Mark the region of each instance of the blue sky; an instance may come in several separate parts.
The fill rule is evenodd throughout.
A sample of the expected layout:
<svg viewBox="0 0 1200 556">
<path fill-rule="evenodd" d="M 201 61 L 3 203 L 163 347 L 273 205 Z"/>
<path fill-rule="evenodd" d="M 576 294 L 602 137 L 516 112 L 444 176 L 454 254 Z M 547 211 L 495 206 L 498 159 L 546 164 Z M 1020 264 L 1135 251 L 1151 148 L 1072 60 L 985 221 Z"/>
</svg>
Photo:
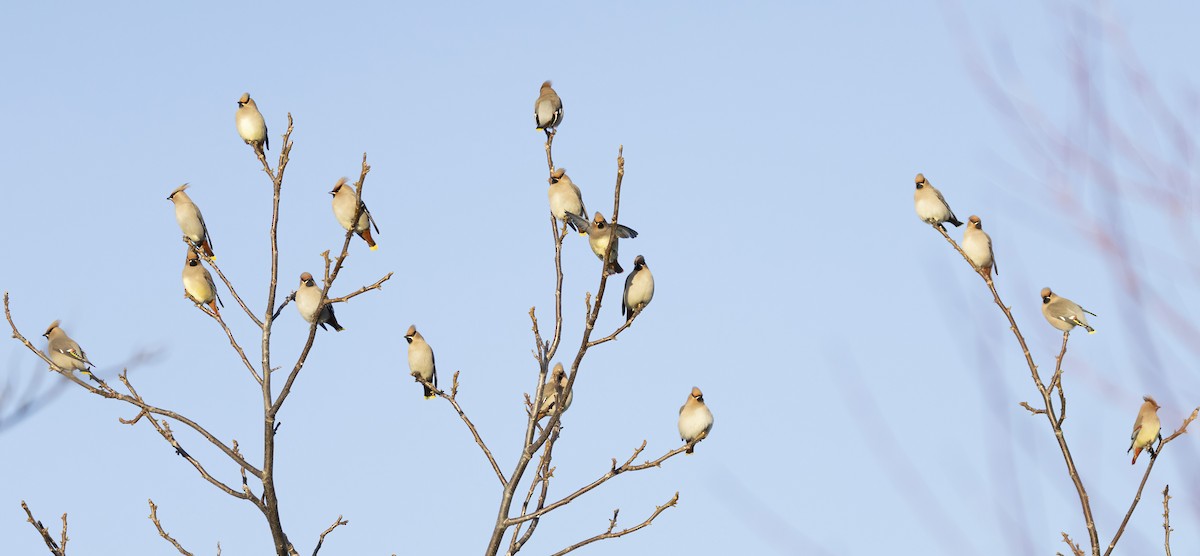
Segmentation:
<svg viewBox="0 0 1200 556">
<path fill-rule="evenodd" d="M 0 9 L 0 45 L 6 53 L 0 160 L 8 186 L 0 228 L 0 289 L 10 292 L 16 324 L 32 339 L 57 318 L 103 370 L 145 353 L 129 375 L 146 399 L 191 416 L 261 461 L 259 395 L 218 328 L 180 295 L 183 251 L 167 194 L 184 181 L 206 217 L 221 267 L 261 314 L 268 271 L 269 182 L 233 127 L 237 97 L 249 90 L 268 121 L 275 161 L 289 111 L 296 121 L 280 219 L 280 294 L 294 290 L 300 272 L 320 273 L 320 252 L 342 245 L 327 193 L 339 176 L 356 177 L 363 151 L 372 167 L 364 195 L 381 229 L 377 253 L 355 242 L 335 295 L 396 272 L 383 289 L 336 308 L 345 333 L 322 333 L 281 415 L 277 469 L 285 527 L 303 553 L 339 513 L 351 522 L 328 537 L 322 554 L 474 553 L 485 545 L 500 496 L 488 466 L 447 403 L 423 400 L 407 373 L 403 331 L 415 322 L 434 349 L 443 379 L 462 370 L 460 399 L 506 470 L 514 463 L 524 425 L 521 399 L 536 379 L 527 311 L 536 305 L 545 327 L 553 308 L 553 249 L 547 229 L 543 137 L 530 122 L 539 83 L 552 78 L 566 109 L 553 152 L 593 209 L 609 212 L 618 145 L 626 149 L 621 221 L 641 234 L 621 244 L 622 264 L 643 253 L 657 280 L 655 300 L 626 334 L 586 357 L 556 453 L 552 497 L 591 481 L 645 440 L 650 458 L 677 446 L 676 412 L 693 385 L 701 387 L 717 421 L 711 439 L 659 469 L 626 475 L 544 519 L 526 551 L 547 554 L 604 530 L 614 507 L 631 526 L 679 491 L 681 501 L 642 532 L 585 548 L 592 553 L 646 553 L 666 547 L 702 554 L 1050 553 L 1063 550 L 1060 531 L 1087 542 L 1076 497 L 1047 424 L 1017 406 L 1038 396 L 1004 319 L 967 265 L 912 212 L 912 176 L 923 171 L 961 217 L 980 213 L 995 244 L 999 285 L 1043 369 L 1051 368 L 1060 337 L 1038 314 L 1037 290 L 1047 285 L 1098 313 L 1096 336 L 1076 335 L 1067 357 L 1068 435 L 1107 545 L 1142 475 L 1123 452 L 1142 394 L 1156 394 L 1168 433 L 1200 400 L 1191 341 L 1129 290 L 1131 267 L 1184 315 L 1197 304 L 1195 266 L 1184 258 L 1194 229 L 1175 225 L 1161 205 L 1104 190 L 1103 167 L 1119 172 L 1118 184 L 1169 183 L 1182 189 L 1176 213 L 1195 213 L 1196 172 L 1129 70 L 1138 66 L 1186 131 L 1196 127 L 1194 6 L 1118 8 L 1099 2 L 1023 2 L 994 8 L 948 2 L 840 6 L 806 2 L 700 6 L 692 3 L 330 5 L 321 3 L 7 5 Z M 169 554 L 146 515 L 152 497 L 165 527 L 190 551 L 231 555 L 269 552 L 270 536 L 258 511 L 211 488 L 144 423 L 126 428 L 130 408 L 71 389 L 0 436 L 0 537 L 19 555 L 44 550 L 18 506 L 23 498 L 48 526 L 68 511 L 72 552 Z M 1200 448 L 1186 435 L 1163 453 L 1118 552 L 1143 555 L 1161 549 L 1161 489 L 1171 483 L 1174 552 L 1200 551 L 1200 494 L 1193 468 Z M 600 265 L 581 238 L 571 236 L 564 250 L 565 359 L 582 331 L 584 292 L 595 290 Z M 0 344 L 4 384 L 25 385 L 45 368 L 16 341 Z M 289 307 L 276 327 L 274 361 L 290 367 L 308 328 Z M 1131 247 L 1119 261 L 1101 248 L 1087 214 L 1120 226 Z M 1077 173 L 1061 165 L 1069 150 L 1043 140 L 1059 129 L 1102 164 Z M 223 479 L 236 482 L 235 468 L 177 426 L 181 441 Z M 619 300 L 610 286 L 597 330 L 619 325 Z M 225 306 L 242 344 L 257 345 L 252 325 Z M 1073 87 L 1082 66 L 1098 70 L 1086 99 Z M 1108 113 L 1123 127 L 1095 125 L 1095 113 Z M 1129 130 L 1133 146 L 1120 147 L 1117 130 Z"/>
</svg>

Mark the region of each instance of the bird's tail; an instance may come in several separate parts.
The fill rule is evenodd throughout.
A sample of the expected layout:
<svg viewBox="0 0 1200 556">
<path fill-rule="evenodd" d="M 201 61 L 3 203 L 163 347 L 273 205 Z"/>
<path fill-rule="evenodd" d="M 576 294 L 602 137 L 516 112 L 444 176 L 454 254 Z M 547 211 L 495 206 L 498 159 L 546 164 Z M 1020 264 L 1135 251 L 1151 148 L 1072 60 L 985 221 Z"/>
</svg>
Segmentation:
<svg viewBox="0 0 1200 556">
<path fill-rule="evenodd" d="M 1136 464 L 1136 460 L 1143 448 L 1139 447 L 1134 450 L 1134 454 L 1131 463 L 1131 465 Z"/>
<path fill-rule="evenodd" d="M 200 244 L 206 256 L 211 259 L 216 260 L 210 244 L 206 239 Z"/>
<path fill-rule="evenodd" d="M 949 220 L 947 221 L 956 227 L 960 227 L 963 223 L 956 218 L 957 217 L 952 214 L 951 213 Z"/>
<path fill-rule="evenodd" d="M 217 305 L 216 299 L 214 296 L 214 299 L 209 302 L 209 305 L 211 309 L 215 316 L 220 317 L 220 314 Z"/>
<path fill-rule="evenodd" d="M 373 239 L 369 228 L 368 228 L 359 233 L 360 237 L 368 244 L 370 250 L 374 251 L 378 249 L 376 242 Z"/>
<path fill-rule="evenodd" d="M 624 269 L 620 265 L 618 261 L 614 259 L 608 264 L 607 270 L 609 274 L 620 274 L 624 272 Z"/>
<path fill-rule="evenodd" d="M 1096 330 L 1092 327 L 1086 324 L 1081 325 L 1088 331 L 1088 334 L 1095 334 Z"/>
<path fill-rule="evenodd" d="M 424 399 L 432 399 L 435 397 L 431 388 L 426 384 L 422 383 Z"/>
</svg>

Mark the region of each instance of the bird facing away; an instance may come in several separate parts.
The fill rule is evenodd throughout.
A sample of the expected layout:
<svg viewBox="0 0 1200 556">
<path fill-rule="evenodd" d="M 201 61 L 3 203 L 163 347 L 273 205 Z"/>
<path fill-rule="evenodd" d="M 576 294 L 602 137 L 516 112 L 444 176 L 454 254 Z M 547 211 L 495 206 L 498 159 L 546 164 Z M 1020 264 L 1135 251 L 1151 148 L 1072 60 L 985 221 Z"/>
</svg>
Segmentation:
<svg viewBox="0 0 1200 556">
<path fill-rule="evenodd" d="M 374 226 L 376 233 L 380 232 L 364 203 L 359 203 L 357 194 L 352 186 L 346 184 L 347 178 L 342 177 L 336 183 L 330 193 L 333 197 L 332 206 L 335 217 L 344 229 L 350 230 L 352 222 L 360 206 L 363 208 L 354 230 L 368 245 L 371 251 L 377 250 L 377 245 L 371 235 L 371 227 Z"/>
<path fill-rule="evenodd" d="M 414 325 L 410 325 L 404 337 L 408 344 L 408 362 L 411 375 L 431 383 L 436 387 L 437 381 L 435 358 L 432 349 L 417 330 Z M 429 386 L 422 384 L 424 399 L 431 399 L 435 397 L 433 391 Z"/>
<path fill-rule="evenodd" d="M 538 411 L 537 420 L 540 420 L 557 410 L 558 393 L 566 388 L 568 381 L 568 377 L 561 363 L 557 363 L 553 369 L 551 379 L 544 384 L 542 390 L 542 402 Z M 573 392 L 568 392 L 565 399 L 566 400 L 561 411 L 564 412 L 570 407 L 573 400 Z"/>
<path fill-rule="evenodd" d="M 269 141 L 267 127 L 264 119 L 255 102 L 248 93 L 244 93 L 238 101 L 238 108 L 236 112 L 236 125 L 239 135 L 246 144 L 250 144 L 256 151 L 263 150 L 269 150 Z"/>
<path fill-rule="evenodd" d="M 43 336 L 49 339 L 47 354 L 53 364 L 64 371 L 70 372 L 76 370 L 88 373 L 90 368 L 95 366 L 87 358 L 86 354 L 79 345 L 62 330 L 59 320 L 55 320 L 46 330 Z"/>
<path fill-rule="evenodd" d="M 648 305 L 654 295 L 654 279 L 642 255 L 638 255 L 635 259 L 633 269 L 626 279 L 621 310 L 627 321 L 632 320 L 636 311 Z"/>
<path fill-rule="evenodd" d="M 1136 460 L 1141 451 L 1145 449 L 1150 453 L 1152 457 L 1156 455 L 1153 446 L 1154 442 L 1161 437 L 1161 424 L 1157 412 L 1159 406 L 1151 396 L 1145 396 L 1134 425 L 1131 435 L 1131 443 L 1128 451 L 1133 450 L 1134 454 L 1131 463 L 1136 465 Z"/>
<path fill-rule="evenodd" d="M 623 270 L 618 261 L 618 238 L 635 238 L 639 235 L 635 230 L 620 224 L 615 224 L 615 231 L 610 232 L 610 226 L 602 214 L 597 211 L 592 222 L 570 213 L 565 214 L 569 221 L 573 223 L 577 230 L 588 233 L 590 247 L 599 259 L 603 261 L 605 252 L 608 247 L 610 236 L 613 244 L 609 256 L 608 263 L 605 267 L 606 274 L 621 274 Z"/>
<path fill-rule="evenodd" d="M 919 217 L 925 222 L 939 227 L 944 230 L 943 222 L 948 222 L 957 227 L 963 224 L 958 220 L 946 202 L 941 192 L 932 186 L 922 173 L 918 173 L 915 178 L 915 210 Z"/>
<path fill-rule="evenodd" d="M 182 274 L 182 280 L 186 296 L 198 305 L 208 304 L 215 316 L 220 316 L 217 304 L 219 303 L 223 306 L 211 275 L 203 266 L 196 251 L 189 248 Z"/>
<path fill-rule="evenodd" d="M 703 395 L 699 388 L 693 387 L 689 396 L 684 405 L 680 408 L 678 426 L 682 441 L 690 444 L 686 450 L 686 454 L 692 454 L 694 450 L 694 443 L 706 437 L 713 427 L 713 416 L 704 402 Z"/>
<path fill-rule="evenodd" d="M 586 212 L 579 187 L 566 175 L 564 168 L 559 168 L 554 171 L 549 179 L 550 184 L 548 194 L 550 209 L 554 217 L 565 222 L 576 231 L 580 231 L 574 223 L 566 218 L 568 213 L 575 215 L 581 219 L 586 219 Z"/>
<path fill-rule="evenodd" d="M 961 247 L 973 264 L 990 277 L 993 271 L 998 275 L 998 270 L 995 264 L 992 243 L 989 235 L 983 231 L 980 218 L 973 214 L 969 219 L 963 237 Z"/>
<path fill-rule="evenodd" d="M 321 287 L 317 285 L 309 272 L 303 272 L 300 277 L 300 285 L 295 297 L 296 307 L 306 322 L 313 323 L 316 316 L 316 322 L 323 330 L 327 330 L 326 324 L 333 327 L 335 331 L 341 332 L 344 328 L 337 322 L 332 305 L 324 302 Z"/>
<path fill-rule="evenodd" d="M 539 96 L 535 103 L 535 121 L 537 130 L 544 130 L 548 138 L 554 133 L 562 119 L 563 113 L 562 103 L 560 98 L 551 86 L 551 81 L 545 81 L 541 86 Z"/>
<path fill-rule="evenodd" d="M 190 185 L 184 184 L 172 191 L 167 199 L 173 202 L 175 210 L 176 219 L 184 236 L 190 243 L 203 250 L 207 257 L 214 258 L 211 242 L 203 217 L 199 209 L 193 202 L 185 191 Z"/>
<path fill-rule="evenodd" d="M 1064 332 L 1068 332 L 1076 326 L 1081 326 L 1087 330 L 1089 334 L 1095 334 L 1095 329 L 1088 324 L 1085 313 L 1097 316 L 1070 300 L 1057 295 L 1048 288 L 1043 288 L 1040 293 L 1042 300 L 1042 312 L 1047 321 L 1055 328 Z"/>
</svg>

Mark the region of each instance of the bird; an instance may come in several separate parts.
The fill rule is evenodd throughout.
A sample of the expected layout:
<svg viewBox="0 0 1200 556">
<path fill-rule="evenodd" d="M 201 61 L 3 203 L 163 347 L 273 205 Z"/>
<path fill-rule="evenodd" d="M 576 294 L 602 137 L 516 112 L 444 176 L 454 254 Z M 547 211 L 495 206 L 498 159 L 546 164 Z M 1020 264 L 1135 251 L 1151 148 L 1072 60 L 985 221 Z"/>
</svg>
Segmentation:
<svg viewBox="0 0 1200 556">
<path fill-rule="evenodd" d="M 633 319 L 635 312 L 647 305 L 653 297 L 654 291 L 654 279 L 642 255 L 638 255 L 634 261 L 634 267 L 626 279 L 621 308 L 622 315 L 626 316 L 627 322 Z"/>
<path fill-rule="evenodd" d="M 296 307 L 306 322 L 313 323 L 316 316 L 316 322 L 323 330 L 327 330 L 326 324 L 333 327 L 335 331 L 341 332 L 344 328 L 337 322 L 332 305 L 324 302 L 322 295 L 322 289 L 315 282 L 312 275 L 307 272 L 300 274 L 300 285 L 295 297 Z M 320 313 L 318 318 L 318 309 Z"/>
<path fill-rule="evenodd" d="M 408 344 L 408 359 L 411 375 L 419 378 L 430 383 L 435 387 L 437 386 L 437 379 L 435 359 L 432 349 L 417 330 L 414 325 L 410 325 L 404 337 Z M 431 399 L 435 397 L 431 388 L 423 383 L 423 393 L 425 399 Z"/>
<path fill-rule="evenodd" d="M 1095 334 L 1095 329 L 1088 324 L 1084 313 L 1097 316 L 1070 300 L 1057 295 L 1047 287 L 1042 289 L 1040 293 L 1042 300 L 1042 312 L 1047 321 L 1055 328 L 1064 332 L 1068 332 L 1076 326 L 1081 326 L 1087 330 L 1089 334 Z"/>
<path fill-rule="evenodd" d="M 1161 424 L 1157 412 L 1159 405 L 1151 396 L 1144 396 L 1144 402 L 1141 406 L 1134 424 L 1130 439 L 1131 443 L 1127 453 L 1131 450 L 1135 453 L 1130 464 L 1136 464 L 1136 460 L 1141 451 L 1145 449 L 1150 453 L 1152 457 L 1156 455 L 1153 445 L 1156 440 L 1161 439 Z"/>
<path fill-rule="evenodd" d="M 615 224 L 615 231 L 610 232 L 610 226 L 602 214 L 596 211 L 592 222 L 568 212 L 566 215 L 569 221 L 573 223 L 577 230 L 588 233 L 591 248 L 598 258 L 603 261 L 605 252 L 608 247 L 610 236 L 613 243 L 609 256 L 608 263 L 605 267 L 606 274 L 619 274 L 624 271 L 618 261 L 618 238 L 635 238 L 639 235 L 635 230 L 620 224 Z"/>
<path fill-rule="evenodd" d="M 564 168 L 557 168 L 548 180 L 550 184 L 548 194 L 550 209 L 554 217 L 567 223 L 575 231 L 580 231 L 574 223 L 565 216 L 569 213 L 577 216 L 581 219 L 586 219 L 587 212 L 581 197 L 581 192 L 579 188 L 566 174 Z"/>
<path fill-rule="evenodd" d="M 942 222 L 948 222 L 958 228 L 963 223 L 957 219 L 943 197 L 942 193 L 932 186 L 922 173 L 918 173 L 915 177 L 915 193 L 914 197 L 916 213 L 925 222 L 943 229 Z"/>
<path fill-rule="evenodd" d="M 55 366 L 64 371 L 69 372 L 76 370 L 91 374 L 89 368 L 96 366 L 89 361 L 85 353 L 76 341 L 70 338 L 60 326 L 60 321 L 56 320 L 49 325 L 43 336 L 49 339 L 47 351 L 49 359 Z"/>
<path fill-rule="evenodd" d="M 713 415 L 704 402 L 703 394 L 699 388 L 693 387 L 689 396 L 684 405 L 680 408 L 678 426 L 682 441 L 689 443 L 686 453 L 692 455 L 696 443 L 706 437 L 713 427 Z"/>
<path fill-rule="evenodd" d="M 211 240 L 202 213 L 185 191 L 190 186 L 186 183 L 174 189 L 167 199 L 173 202 L 175 210 L 176 219 L 184 236 L 190 243 L 203 250 L 206 256 L 211 259 L 215 259 L 211 244 Z"/>
<path fill-rule="evenodd" d="M 556 411 L 556 409 L 559 392 L 566 388 L 568 381 L 568 377 L 561 362 L 556 364 L 552 372 L 551 380 L 544 384 L 542 390 L 542 402 L 538 411 L 537 420 L 540 420 Z M 564 412 L 570 407 L 573 400 L 573 392 L 568 392 L 561 411 Z"/>
<path fill-rule="evenodd" d="M 371 234 L 371 226 L 378 234 L 379 231 L 365 204 L 358 202 L 358 197 L 353 187 L 346 184 L 347 178 L 341 177 L 330 192 L 333 198 L 332 206 L 335 217 L 344 229 L 350 230 L 352 222 L 361 205 L 362 211 L 354 230 L 368 245 L 370 250 L 374 251 L 378 248 Z"/>
<path fill-rule="evenodd" d="M 217 305 L 219 302 L 223 306 L 211 275 L 202 265 L 198 255 L 194 249 L 188 248 L 185 264 L 182 273 L 182 279 L 185 290 L 185 296 L 198 305 L 208 304 L 215 316 L 220 317 Z"/>
<path fill-rule="evenodd" d="M 550 81 L 546 81 L 541 85 L 539 96 L 535 103 L 535 121 L 537 130 L 545 131 L 548 139 L 556 130 L 562 119 L 563 111 L 561 99 L 553 89 Z"/>
<path fill-rule="evenodd" d="M 246 144 L 250 144 L 257 152 L 261 149 L 269 151 L 269 138 L 266 123 L 255 102 L 247 92 L 242 95 L 238 101 L 238 108 L 236 112 L 236 126 L 239 134 Z"/>
<path fill-rule="evenodd" d="M 989 235 L 983 231 L 980 218 L 973 214 L 968 220 L 967 227 L 964 231 L 961 247 L 973 264 L 990 277 L 993 271 L 998 275 L 998 270 L 995 264 L 992 243 Z"/>
</svg>

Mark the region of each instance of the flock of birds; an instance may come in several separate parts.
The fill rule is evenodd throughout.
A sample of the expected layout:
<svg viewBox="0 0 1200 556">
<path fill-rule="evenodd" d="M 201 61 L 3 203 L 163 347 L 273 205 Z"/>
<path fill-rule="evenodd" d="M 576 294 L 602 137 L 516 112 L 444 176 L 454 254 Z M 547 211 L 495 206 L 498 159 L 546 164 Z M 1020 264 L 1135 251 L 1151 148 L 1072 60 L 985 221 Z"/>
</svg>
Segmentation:
<svg viewBox="0 0 1200 556">
<path fill-rule="evenodd" d="M 550 209 L 554 217 L 581 234 L 587 235 L 590 247 L 603 264 L 606 276 L 625 272 L 618 260 L 618 239 L 638 237 L 637 231 L 620 224 L 610 224 L 599 211 L 589 221 L 580 190 L 561 167 L 550 175 L 548 194 Z M 175 188 L 167 198 L 173 203 L 177 222 L 188 245 L 182 276 L 185 295 L 203 311 L 219 319 L 222 302 L 211 274 L 202 264 L 202 259 L 215 260 L 211 239 L 200 209 L 187 194 L 188 183 Z M 342 227 L 359 235 L 372 251 L 378 248 L 370 230 L 380 231 L 367 208 L 344 177 L 337 181 L 330 192 L 335 218 Z M 321 288 L 309 272 L 303 272 L 294 299 L 298 311 L 306 322 L 341 331 L 332 304 L 326 302 Z M 700 389 L 693 387 L 684 405 L 680 408 L 678 425 L 681 439 L 688 443 L 687 453 L 692 453 L 696 442 L 706 437 L 714 422 Z M 65 333 L 56 319 L 43 335 L 49 339 L 48 357 L 55 366 L 66 372 L 79 371 L 91 375 L 90 368 L 94 367 L 78 344 Z M 643 256 L 638 255 L 625 282 L 621 310 L 628 322 L 651 302 L 654 292 L 654 280 Z M 433 350 L 413 324 L 403 336 L 408 344 L 408 361 L 411 374 L 421 380 L 425 399 L 436 396 L 430 386 L 437 387 L 436 365 Z M 270 147 L 266 121 L 248 92 L 237 101 L 236 126 L 239 136 L 261 156 Z M 538 130 L 545 130 L 548 142 L 556 132 L 563 115 L 561 100 L 548 81 L 541 86 L 534 112 Z M 557 411 L 556 403 L 568 380 L 562 364 L 557 363 L 542 393 L 543 402 L 538 409 L 537 420 Z M 570 407 L 573 396 L 568 391 L 561 411 Z"/>
<path fill-rule="evenodd" d="M 1091 335 L 1096 331 L 1087 321 L 1086 315 L 1097 316 L 1069 299 L 1059 296 L 1047 287 L 1040 291 L 1042 314 L 1051 326 L 1067 334 L 1077 326 L 1081 326 Z M 915 211 L 924 222 L 945 230 L 943 223 L 949 223 L 957 227 L 963 224 L 953 213 L 941 192 L 935 187 L 919 172 L 915 178 Z M 980 217 L 971 214 L 960 246 L 970 261 L 991 284 L 993 271 L 998 276 L 990 236 L 983 231 Z M 1154 442 L 1162 439 L 1160 422 L 1157 412 L 1159 405 L 1151 396 L 1144 396 L 1131 434 L 1129 451 L 1133 451 L 1132 465 L 1136 463 L 1136 459 L 1143 449 L 1155 455 Z"/>
</svg>

